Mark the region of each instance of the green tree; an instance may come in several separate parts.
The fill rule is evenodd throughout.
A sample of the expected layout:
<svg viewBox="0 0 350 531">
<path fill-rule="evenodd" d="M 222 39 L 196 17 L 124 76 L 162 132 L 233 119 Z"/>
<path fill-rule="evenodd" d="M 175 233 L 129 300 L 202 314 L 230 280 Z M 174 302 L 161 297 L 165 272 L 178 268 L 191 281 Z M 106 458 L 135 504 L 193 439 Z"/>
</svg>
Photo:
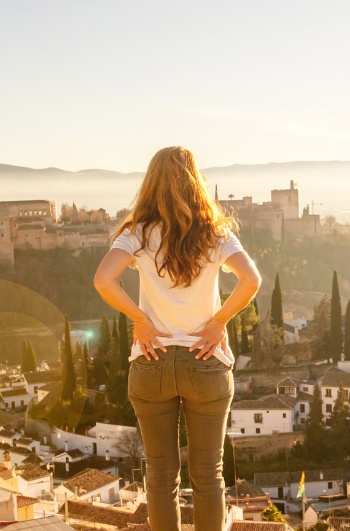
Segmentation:
<svg viewBox="0 0 350 531">
<path fill-rule="evenodd" d="M 114 338 L 119 348 L 119 340 L 118 325 L 117 320 L 115 314 L 113 317 L 112 331 L 111 334 L 113 338 Z"/>
<path fill-rule="evenodd" d="M 346 458 L 350 452 L 350 440 L 349 436 L 350 430 L 349 405 L 343 384 L 341 384 L 336 401 L 335 401 L 332 413 L 329 419 L 328 423 L 331 428 L 329 435 L 331 449 L 331 453 L 340 457 L 341 458 Z"/>
<path fill-rule="evenodd" d="M 317 384 L 315 386 L 313 395 L 313 399 L 310 406 L 310 412 L 305 422 L 304 437 L 304 451 L 307 457 L 316 461 L 317 462 L 322 462 L 327 457 L 326 438 L 326 431 L 322 413 L 322 400 L 320 390 Z"/>
<path fill-rule="evenodd" d="M 284 328 L 283 314 L 282 299 L 282 295 L 279 277 L 279 275 L 277 272 L 275 279 L 275 286 L 272 293 L 271 304 L 271 323 L 279 328 Z"/>
<path fill-rule="evenodd" d="M 80 361 L 84 360 L 84 355 L 83 350 L 79 341 L 76 344 L 76 346 L 74 356 L 74 360 L 76 361 Z"/>
<path fill-rule="evenodd" d="M 347 304 L 345 319 L 345 332 L 344 351 L 345 359 L 350 361 L 350 299 Z"/>
<path fill-rule="evenodd" d="M 22 374 L 24 372 L 36 371 L 37 369 L 37 357 L 32 345 L 31 341 L 24 340 L 22 344 L 22 351 L 21 370 Z"/>
<path fill-rule="evenodd" d="M 120 311 L 118 323 L 119 341 L 119 347 L 121 362 L 121 369 L 127 373 L 129 368 L 128 359 L 130 355 L 130 350 L 128 332 L 126 315 L 121 312 Z"/>
<path fill-rule="evenodd" d="M 63 365 L 62 386 L 62 390 L 61 397 L 63 401 L 71 402 L 73 398 L 73 395 L 76 390 L 76 378 L 73 361 L 73 357 L 70 334 L 70 327 L 67 315 L 65 318 L 65 326 L 64 341 L 62 344 L 62 361 Z"/>
<path fill-rule="evenodd" d="M 271 319 L 270 312 L 268 312 L 266 317 L 259 327 L 260 331 L 259 338 L 259 345 L 256 345 L 254 356 L 252 360 L 255 367 L 263 366 L 268 370 L 275 370 L 280 366 L 284 352 L 284 341 L 283 337 L 284 333 L 283 329 L 272 324 Z"/>
<path fill-rule="evenodd" d="M 311 342 L 312 355 L 314 359 L 322 359 L 325 357 L 329 358 L 330 350 L 329 342 L 330 342 L 330 298 L 325 294 L 321 299 L 318 305 L 314 305 L 314 317 L 309 329 L 309 338 Z"/>
<path fill-rule="evenodd" d="M 241 354 L 248 354 L 250 351 L 249 341 L 248 338 L 248 334 L 247 330 L 242 327 L 241 338 Z"/>
<path fill-rule="evenodd" d="M 223 466 L 223 475 L 225 482 L 226 487 L 234 485 L 235 481 L 234 463 L 233 448 L 231 440 L 227 434 L 225 436 L 224 443 Z"/>
<path fill-rule="evenodd" d="M 333 361 L 339 361 L 341 356 L 342 350 L 342 334 L 341 311 L 341 305 L 337 273 L 336 271 L 333 272 L 332 289 L 331 305 L 330 320 L 330 349 Z"/>
<path fill-rule="evenodd" d="M 286 521 L 282 514 L 275 505 L 271 505 L 262 511 L 261 515 L 262 521 L 264 521 L 286 523 Z"/>
<path fill-rule="evenodd" d="M 110 344 L 112 336 L 111 333 L 109 323 L 107 317 L 103 315 L 100 323 L 99 332 L 99 337 L 97 347 L 97 354 L 101 355 L 102 357 L 106 356 L 110 348 Z"/>
</svg>

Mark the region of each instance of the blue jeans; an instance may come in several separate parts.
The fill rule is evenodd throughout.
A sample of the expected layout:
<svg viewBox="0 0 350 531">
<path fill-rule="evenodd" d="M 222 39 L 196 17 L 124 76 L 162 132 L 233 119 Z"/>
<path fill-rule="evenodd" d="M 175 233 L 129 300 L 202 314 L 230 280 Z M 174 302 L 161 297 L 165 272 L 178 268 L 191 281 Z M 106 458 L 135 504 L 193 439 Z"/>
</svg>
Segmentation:
<svg viewBox="0 0 350 531">
<path fill-rule="evenodd" d="M 168 346 L 166 354 L 157 349 L 157 353 L 160 359 L 148 361 L 143 355 L 132 361 L 129 374 L 129 397 L 137 415 L 144 444 L 147 467 L 147 500 L 149 517 L 152 531 L 181 531 L 178 491 L 180 482 L 179 421 L 180 401 L 182 401 L 187 430 L 189 475 L 193 492 L 194 519 L 195 531 L 222 531 L 224 527 L 225 510 L 224 483 L 222 472 L 223 445 L 227 418 L 233 394 L 233 374 L 229 368 L 213 356 L 206 361 L 194 359 L 196 351 L 190 353 L 187 346 Z"/>
</svg>

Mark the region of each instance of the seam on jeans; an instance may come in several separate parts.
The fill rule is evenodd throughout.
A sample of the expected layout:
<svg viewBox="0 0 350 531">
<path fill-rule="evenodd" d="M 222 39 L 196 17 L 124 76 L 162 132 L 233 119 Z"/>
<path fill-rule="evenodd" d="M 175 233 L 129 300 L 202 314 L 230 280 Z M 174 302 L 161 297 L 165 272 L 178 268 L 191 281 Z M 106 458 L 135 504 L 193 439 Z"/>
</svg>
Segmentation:
<svg viewBox="0 0 350 531">
<path fill-rule="evenodd" d="M 173 376 L 172 374 L 173 384 L 173 389 L 176 395 L 178 396 L 177 383 L 176 384 L 175 369 L 175 359 L 172 359 L 172 370 Z"/>
</svg>

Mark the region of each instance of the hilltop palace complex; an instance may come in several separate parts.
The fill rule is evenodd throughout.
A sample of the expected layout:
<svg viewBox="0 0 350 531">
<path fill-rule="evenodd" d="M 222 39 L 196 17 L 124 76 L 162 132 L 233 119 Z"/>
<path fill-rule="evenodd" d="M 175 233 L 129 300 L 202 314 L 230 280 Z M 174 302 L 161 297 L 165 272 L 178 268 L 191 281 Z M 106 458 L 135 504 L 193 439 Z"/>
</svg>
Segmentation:
<svg viewBox="0 0 350 531">
<path fill-rule="evenodd" d="M 14 249 L 22 249 L 29 248 L 46 250 L 61 247 L 76 249 L 108 245 L 108 239 L 113 223 L 103 208 L 93 212 L 85 212 L 85 222 L 78 224 L 74 218 L 75 205 L 73 203 L 73 217 L 68 223 L 57 223 L 56 206 L 54 201 L 46 200 L 23 200 L 21 201 L 0 201 L 0 260 L 14 264 Z M 263 203 L 254 203 L 252 197 L 247 196 L 240 199 L 219 200 L 216 192 L 216 198 L 228 213 L 236 212 L 242 224 L 242 231 L 267 231 L 275 241 L 279 241 L 286 237 L 306 237 L 310 238 L 334 233 L 335 230 L 345 236 L 350 238 L 350 225 L 321 226 L 319 215 L 310 212 L 309 206 L 304 208 L 300 218 L 299 213 L 299 201 L 298 192 L 295 183 L 291 180 L 289 189 L 271 191 L 271 200 Z"/>
</svg>

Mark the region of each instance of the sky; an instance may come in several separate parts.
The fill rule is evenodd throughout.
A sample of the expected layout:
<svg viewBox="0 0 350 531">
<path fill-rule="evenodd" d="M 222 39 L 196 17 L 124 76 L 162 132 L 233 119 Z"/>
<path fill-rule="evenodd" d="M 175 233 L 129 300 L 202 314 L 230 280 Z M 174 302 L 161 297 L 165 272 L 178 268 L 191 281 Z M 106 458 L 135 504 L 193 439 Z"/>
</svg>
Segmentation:
<svg viewBox="0 0 350 531">
<path fill-rule="evenodd" d="M 308 160 L 350 160 L 350 73 L 349 60 L 350 38 L 350 1 L 344 0 L 110 0 L 0 0 L 0 163 L 38 168 L 55 167 L 73 171 L 88 168 L 110 169 L 123 172 L 144 171 L 152 155 L 166 145 L 182 145 L 193 151 L 202 167 Z"/>
</svg>

